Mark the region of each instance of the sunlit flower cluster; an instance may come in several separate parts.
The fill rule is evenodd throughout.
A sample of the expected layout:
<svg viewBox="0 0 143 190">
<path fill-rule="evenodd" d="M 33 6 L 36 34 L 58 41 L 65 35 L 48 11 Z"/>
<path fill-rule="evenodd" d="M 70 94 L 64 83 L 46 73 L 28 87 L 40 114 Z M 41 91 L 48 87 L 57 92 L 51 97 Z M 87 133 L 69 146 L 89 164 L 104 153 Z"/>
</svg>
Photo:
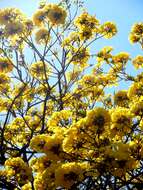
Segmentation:
<svg viewBox="0 0 143 190">
<path fill-rule="evenodd" d="M 13 69 L 13 65 L 12 61 L 8 58 L 2 57 L 0 57 L 0 72 L 7 73 L 12 71 Z"/>
<path fill-rule="evenodd" d="M 57 25 L 64 24 L 65 22 L 65 21 L 67 14 L 65 10 L 63 8 L 56 4 L 48 4 L 43 7 L 43 8 L 38 10 L 38 11 L 34 13 L 33 17 L 33 21 L 36 26 L 41 26 L 45 24 L 45 22 L 49 22 L 48 21 L 53 25 Z"/>
<path fill-rule="evenodd" d="M 139 55 L 135 57 L 132 62 L 135 68 L 138 69 L 143 67 L 143 56 Z"/>
<path fill-rule="evenodd" d="M 8 38 L 14 38 L 12 37 L 20 38 L 18 37 L 26 34 L 26 35 L 30 34 L 30 33 L 33 28 L 33 26 L 32 21 L 27 19 L 27 18 L 19 9 L 15 8 L 5 8 L 0 10 L 0 25 L 4 26 L 3 30 L 4 36 Z"/>
<path fill-rule="evenodd" d="M 50 38 L 49 31 L 45 28 L 41 28 L 36 32 L 35 37 L 35 39 L 38 44 L 43 44 L 41 43 L 47 44 Z"/>
<path fill-rule="evenodd" d="M 82 40 L 87 40 L 92 38 L 94 34 L 95 35 L 97 33 L 98 33 L 99 20 L 95 18 L 96 17 L 90 15 L 86 12 L 83 12 L 75 21 L 75 27 L 76 25 L 79 30 L 79 38 Z"/>
<path fill-rule="evenodd" d="M 113 37 L 115 34 L 116 36 L 117 31 L 117 27 L 116 27 L 115 23 L 107 21 L 108 22 L 103 23 L 100 28 L 100 32 L 105 38 L 109 39 Z"/>
<path fill-rule="evenodd" d="M 142 41 L 143 37 L 142 39 L 143 29 L 143 23 L 141 22 L 137 23 L 135 23 L 132 27 L 131 32 L 129 36 L 129 39 L 131 43 L 139 43 L 141 46 L 142 48 L 143 43 L 142 45 Z"/>
</svg>

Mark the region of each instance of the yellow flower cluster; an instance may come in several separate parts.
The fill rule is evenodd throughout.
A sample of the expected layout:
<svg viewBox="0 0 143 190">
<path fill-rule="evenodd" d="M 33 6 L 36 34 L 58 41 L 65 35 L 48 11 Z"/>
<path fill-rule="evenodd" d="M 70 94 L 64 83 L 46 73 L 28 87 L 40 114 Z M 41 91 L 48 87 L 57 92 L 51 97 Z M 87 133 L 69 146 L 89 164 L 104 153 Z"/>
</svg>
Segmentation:
<svg viewBox="0 0 143 190">
<path fill-rule="evenodd" d="M 7 171 L 8 169 L 7 173 L 8 171 L 8 177 L 11 178 L 13 177 L 13 174 L 15 176 L 19 184 L 22 185 L 26 184 L 27 182 L 31 180 L 32 175 L 32 171 L 30 167 L 20 158 L 22 157 L 18 157 L 14 158 L 8 158 L 10 159 L 6 160 L 5 165 Z"/>
<path fill-rule="evenodd" d="M 45 10 L 48 14 L 48 18 L 50 22 L 54 25 L 64 24 L 65 22 L 65 21 L 67 14 L 65 10 L 61 7 L 55 4 L 50 4 L 44 7 Z"/>
<path fill-rule="evenodd" d="M 115 92 L 114 99 L 114 104 L 122 107 L 127 107 L 129 102 L 129 97 L 128 99 L 127 91 L 125 90 L 122 90 L 118 91 L 116 94 Z"/>
<path fill-rule="evenodd" d="M 89 64 L 87 63 L 90 57 L 90 56 L 88 48 L 83 47 L 75 48 L 72 47 L 70 52 L 68 56 L 69 58 L 69 62 L 67 63 L 71 63 L 75 65 L 79 65 L 82 69 L 83 68 L 85 67 Z"/>
<path fill-rule="evenodd" d="M 0 188 L 7 189 L 35 190 L 76 189 L 84 189 L 87 183 L 92 186 L 91 189 L 127 189 L 125 185 L 132 189 L 137 185 L 143 184 L 142 166 L 143 154 L 143 73 L 134 73 L 134 77 L 127 73 L 128 64 L 130 61 L 137 70 L 143 67 L 143 55 L 137 55 L 133 60 L 127 52 L 120 51 L 113 55 L 113 47 L 109 46 L 105 46 L 100 50 L 93 49 L 92 43 L 101 37 L 110 38 L 117 34 L 117 26 L 112 22 L 107 22 L 100 24 L 99 20 L 85 11 L 72 17 L 71 9 L 72 3 L 68 0 L 64 0 L 57 4 L 43 2 L 33 16 L 32 20 L 28 19 L 23 13 L 17 9 L 13 8 L 0 9 L 0 24 L 3 30 L 1 35 L 2 45 L 0 51 L 0 117 L 2 118 L 0 122 L 0 163 L 2 166 L 0 169 Z M 130 37 L 133 43 L 138 42 L 142 45 L 143 27 L 143 23 L 137 23 L 132 29 Z M 119 84 L 123 85 L 123 81 L 131 85 L 125 90 L 120 88 Z M 110 184 L 104 187 L 109 180 Z M 24 54 L 28 52 L 28 57 Z M 113 86 L 118 86 L 114 90 Z M 82 5 L 77 4 L 78 8 Z"/>
<path fill-rule="evenodd" d="M 86 125 L 88 125 L 92 127 L 93 129 L 91 130 L 95 130 L 96 135 L 97 134 L 99 134 L 103 133 L 104 129 L 105 131 L 105 128 L 109 126 L 110 122 L 110 115 L 107 110 L 106 110 L 103 108 L 99 108 L 101 107 L 97 108 L 94 110 L 89 111 L 87 114 Z"/>
<path fill-rule="evenodd" d="M 84 12 L 76 18 L 74 23 L 75 25 L 79 30 L 79 36 L 80 40 L 88 40 L 92 38 L 94 34 L 95 35 L 98 31 L 99 21 L 93 16 L 90 15 L 86 12 Z"/>
<path fill-rule="evenodd" d="M 131 107 L 131 111 L 134 115 L 138 117 L 142 117 L 143 113 L 143 101 L 141 100 L 135 102 L 134 103 Z"/>
<path fill-rule="evenodd" d="M 126 64 L 127 62 L 130 58 L 129 59 L 129 54 L 125 52 L 121 52 L 116 55 L 112 57 L 113 64 L 114 63 L 118 63 L 116 64 L 121 63 Z"/>
<path fill-rule="evenodd" d="M 12 71 L 13 69 L 13 64 L 11 60 L 7 58 L 3 57 L 0 57 L 0 72 L 7 73 Z"/>
<path fill-rule="evenodd" d="M 10 90 L 10 86 L 11 78 L 7 75 L 13 70 L 14 66 L 12 61 L 10 61 L 12 60 L 6 57 L 1 57 L 0 55 L 0 95 L 4 94 L 8 94 Z M 4 103 L 1 99 L 1 105 L 3 104 L 4 106 Z"/>
<path fill-rule="evenodd" d="M 43 24 L 49 21 L 52 25 L 57 26 L 55 25 L 60 25 L 65 23 L 65 21 L 67 14 L 65 10 L 61 7 L 59 5 L 53 4 L 48 4 L 43 7 L 43 8 L 38 10 L 38 11 L 34 13 L 33 17 L 33 21 L 36 26 L 40 26 L 45 25 Z"/>
<path fill-rule="evenodd" d="M 112 57 L 111 51 L 114 49 L 110 46 L 105 46 L 105 47 L 101 49 L 102 50 L 98 52 L 97 57 L 97 61 L 99 62 L 106 61 L 108 64 L 109 60 L 109 59 L 113 58 Z"/>
<path fill-rule="evenodd" d="M 112 111 L 114 112 L 111 114 L 112 125 L 111 126 L 111 133 L 113 136 L 113 137 L 117 136 L 121 137 L 122 135 L 124 136 L 125 134 L 130 132 L 131 130 L 132 122 L 133 114 L 131 114 L 129 109 L 125 108 L 119 108 L 121 107 L 117 108 L 118 109 Z"/>
<path fill-rule="evenodd" d="M 132 27 L 129 37 L 130 42 L 133 43 L 139 43 L 141 46 L 142 48 L 143 43 L 142 45 L 142 41 L 143 37 L 142 38 L 143 32 L 143 23 L 141 22 L 137 23 L 135 23 Z"/>
<path fill-rule="evenodd" d="M 17 19 L 21 19 L 22 16 L 23 18 L 23 16 L 19 9 L 13 8 L 4 8 L 6 9 L 1 9 L 0 14 L 0 24 L 6 25 L 7 24 L 12 22 Z"/>
<path fill-rule="evenodd" d="M 61 129 L 62 131 L 62 128 L 64 133 L 64 129 L 71 125 L 72 121 L 73 117 L 72 119 L 72 114 L 70 110 L 63 110 L 59 112 L 54 112 L 51 117 L 48 121 L 47 123 L 48 129 L 49 130 L 55 131 L 53 130 L 55 129 L 56 131 L 58 127 L 60 131 Z"/>
<path fill-rule="evenodd" d="M 132 62 L 135 68 L 138 69 L 143 67 L 143 56 L 139 55 L 135 57 Z"/>
<path fill-rule="evenodd" d="M 45 14 L 44 10 L 40 9 L 36 11 L 33 16 L 33 23 L 37 26 L 42 26 L 45 18 Z"/>
<path fill-rule="evenodd" d="M 124 71 L 126 64 L 127 66 L 128 61 L 130 61 L 131 60 L 130 55 L 126 52 L 119 52 L 118 54 L 114 55 L 112 53 L 113 48 L 110 46 L 106 46 L 104 47 L 99 51 L 98 52 L 96 55 L 96 59 L 98 63 L 96 65 L 93 71 L 98 72 L 98 70 L 100 75 L 100 71 L 101 73 L 103 68 L 104 70 L 103 64 L 107 64 L 108 64 L 108 66 L 108 67 L 106 66 L 104 66 L 108 68 L 110 67 L 110 68 L 108 72 L 108 77 L 114 78 L 113 79 L 115 82 L 117 77 L 118 72 L 120 72 Z M 110 80 L 111 82 L 111 79 Z"/>
<path fill-rule="evenodd" d="M 136 98 L 140 98 L 143 94 L 143 83 L 141 82 L 136 83 L 138 82 L 134 82 L 130 87 L 128 91 L 128 97 L 131 99 Z"/>
<path fill-rule="evenodd" d="M 35 40 L 37 43 L 38 44 L 47 44 L 48 43 L 50 39 L 50 35 L 48 30 L 45 28 L 40 28 L 35 34 Z"/>
<path fill-rule="evenodd" d="M 68 189 L 69 188 L 75 183 L 79 181 L 82 181 L 84 179 L 84 175 L 83 174 L 85 171 L 85 166 L 82 164 L 76 162 L 72 162 L 70 163 L 66 163 L 62 165 L 56 170 L 55 175 L 56 180 L 55 182 L 57 186 L 62 186 Z"/>
<path fill-rule="evenodd" d="M 33 24 L 31 20 L 27 19 L 25 15 L 18 9 L 14 8 L 5 8 L 0 10 L 0 25 L 4 26 L 4 33 L 5 37 L 11 38 L 11 39 L 15 37 L 18 38 L 20 36 L 25 34 L 28 35 L 30 34 L 33 28 Z"/>
<path fill-rule="evenodd" d="M 117 27 L 116 27 L 115 23 L 107 21 L 108 22 L 106 22 L 101 25 L 99 31 L 100 29 L 100 32 L 105 38 L 109 39 L 113 37 L 115 34 L 116 36 L 117 31 Z"/>
<path fill-rule="evenodd" d="M 49 66 L 49 64 L 48 66 L 45 62 L 39 61 L 38 61 L 34 63 L 33 62 L 30 68 L 30 72 L 32 76 L 38 79 L 44 79 L 48 78 L 51 70 Z"/>
</svg>

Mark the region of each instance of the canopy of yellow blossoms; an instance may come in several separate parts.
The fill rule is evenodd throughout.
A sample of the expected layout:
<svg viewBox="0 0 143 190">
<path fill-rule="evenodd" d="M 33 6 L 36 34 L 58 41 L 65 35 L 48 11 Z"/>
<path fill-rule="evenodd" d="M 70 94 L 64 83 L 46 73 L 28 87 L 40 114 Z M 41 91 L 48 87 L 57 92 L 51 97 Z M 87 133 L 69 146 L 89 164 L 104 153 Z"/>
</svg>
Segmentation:
<svg viewBox="0 0 143 190">
<path fill-rule="evenodd" d="M 126 52 L 119 52 L 115 55 L 112 46 L 106 46 L 99 50 L 94 50 L 92 44 L 96 45 L 96 41 L 101 38 L 109 39 L 115 36 L 117 32 L 117 28 L 114 22 L 107 21 L 103 23 L 94 16 L 89 14 L 86 10 L 81 9 L 83 6 L 81 1 L 63 0 L 56 4 L 52 3 L 42 3 L 30 19 L 17 8 L 5 8 L 0 10 L 0 128 L 0 189 L 29 190 L 45 190 L 68 189 L 72 190 L 81 189 L 93 189 L 97 190 L 110 189 L 141 189 L 143 182 L 143 73 L 136 71 L 143 68 L 143 55 L 138 55 L 133 58 Z M 143 23 L 135 23 L 132 28 L 129 37 L 131 43 L 137 43 L 143 48 Z M 131 63 L 134 68 L 136 74 L 132 77 L 127 71 L 126 66 Z M 128 89 L 114 90 L 121 82 L 129 83 Z"/>
</svg>

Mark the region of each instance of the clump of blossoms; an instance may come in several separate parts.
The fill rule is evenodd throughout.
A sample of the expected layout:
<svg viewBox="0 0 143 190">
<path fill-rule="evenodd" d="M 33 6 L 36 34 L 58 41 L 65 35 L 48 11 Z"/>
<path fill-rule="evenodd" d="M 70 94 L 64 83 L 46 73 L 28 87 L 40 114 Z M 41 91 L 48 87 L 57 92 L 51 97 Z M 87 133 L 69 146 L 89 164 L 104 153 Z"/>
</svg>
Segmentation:
<svg viewBox="0 0 143 190">
<path fill-rule="evenodd" d="M 0 189 L 11 190 L 75 190 L 96 189 L 100 190 L 107 189 L 142 189 L 143 179 L 143 73 L 139 71 L 143 68 L 143 55 L 137 55 L 134 58 L 126 52 L 122 51 L 115 54 L 113 46 L 105 46 L 100 49 L 92 48 L 99 39 L 109 39 L 115 36 L 117 32 L 117 28 L 115 23 L 111 21 L 100 22 L 97 17 L 90 14 L 83 7 L 83 1 L 63 0 L 57 3 L 51 3 L 41 2 L 38 9 L 33 14 L 30 19 L 17 8 L 5 8 L 0 10 L 0 120 Z M 138 43 L 143 47 L 143 23 L 140 22 L 133 25 L 129 38 L 132 43 Z M 135 72 L 134 76 L 131 76 L 126 69 L 129 63 L 131 63 Z M 129 84 L 127 89 L 120 88 L 123 83 Z"/>
</svg>

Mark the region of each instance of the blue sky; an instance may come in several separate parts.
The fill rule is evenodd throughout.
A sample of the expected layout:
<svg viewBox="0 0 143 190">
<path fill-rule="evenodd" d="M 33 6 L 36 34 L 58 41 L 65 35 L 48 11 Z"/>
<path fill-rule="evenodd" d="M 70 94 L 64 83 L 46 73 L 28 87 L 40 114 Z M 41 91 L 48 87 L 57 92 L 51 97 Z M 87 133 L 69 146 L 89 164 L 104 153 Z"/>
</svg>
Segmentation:
<svg viewBox="0 0 143 190">
<path fill-rule="evenodd" d="M 104 39 L 98 40 L 94 47 L 96 52 L 102 48 L 103 47 L 108 45 L 114 47 L 114 52 L 117 53 L 121 51 L 127 51 L 132 56 L 130 57 L 135 57 L 136 55 L 141 54 L 143 53 L 139 45 L 131 45 L 128 40 L 128 35 L 130 31 L 132 25 L 136 22 L 143 22 L 143 0 L 91 0 L 85 0 L 85 6 L 90 14 L 96 14 L 96 16 L 101 22 L 102 23 L 105 21 L 113 21 L 117 24 L 118 30 L 118 34 L 113 38 L 109 40 Z M 38 6 L 38 4 L 39 0 L 0 0 L 0 8 L 13 6 L 11 7 L 17 7 L 21 9 L 30 16 L 31 16 Z M 133 69 L 130 64 L 128 67 L 128 72 L 132 74 L 134 73 Z M 50 2 L 59 2 L 55 0 L 50 1 L 50 0 L 47 1 Z"/>
<path fill-rule="evenodd" d="M 108 20 L 114 21 L 117 25 L 118 29 L 118 34 L 111 40 L 104 40 L 105 45 L 106 44 L 110 44 L 114 46 L 117 52 L 120 51 L 127 51 L 133 55 L 135 55 L 142 52 L 139 47 L 138 45 L 133 46 L 132 47 L 128 40 L 128 35 L 130 30 L 133 23 L 138 22 L 142 22 L 143 20 L 143 10 L 142 12 L 143 5 L 143 1 L 141 0 L 107 0 L 109 1 L 101 0 L 89 0 L 89 3 L 86 3 L 88 9 L 91 14 L 96 13 L 97 17 L 101 20 L 101 22 Z"/>
<path fill-rule="evenodd" d="M 142 12 L 143 5 L 143 1 L 141 0 L 90 0 L 85 0 L 85 7 L 87 8 L 88 12 L 92 14 L 96 14 L 97 18 L 99 18 L 101 22 L 107 21 L 108 20 L 116 22 L 116 23 L 118 27 L 118 35 L 111 40 L 102 40 L 98 45 L 97 43 L 98 48 L 103 46 L 106 45 L 113 45 L 118 53 L 118 51 L 127 51 L 133 55 L 135 55 L 142 52 L 139 47 L 138 45 L 131 46 L 128 40 L 128 34 L 133 23 L 138 22 L 142 22 L 143 20 L 143 10 Z M 30 16 L 31 16 L 38 6 L 38 4 L 39 0 L 0 0 L 0 8 L 12 6 L 13 7 L 17 7 L 21 9 L 25 12 Z M 50 2 L 59 2 L 55 0 L 50 1 L 50 0 L 47 1 Z"/>
</svg>

